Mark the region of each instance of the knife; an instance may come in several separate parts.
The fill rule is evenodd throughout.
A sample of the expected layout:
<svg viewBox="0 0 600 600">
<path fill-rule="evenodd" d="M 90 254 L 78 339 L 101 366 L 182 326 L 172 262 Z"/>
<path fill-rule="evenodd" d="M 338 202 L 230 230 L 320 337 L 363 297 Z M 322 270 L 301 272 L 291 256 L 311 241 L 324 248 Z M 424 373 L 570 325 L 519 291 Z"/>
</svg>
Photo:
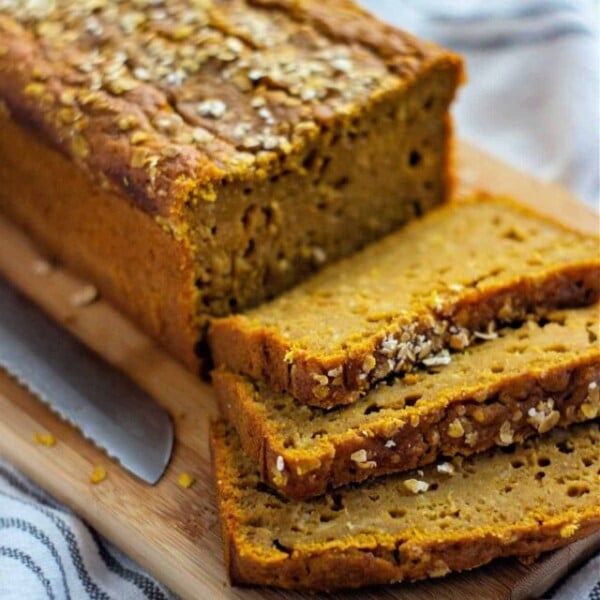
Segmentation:
<svg viewBox="0 0 600 600">
<path fill-rule="evenodd" d="M 124 374 L 111 366 L 67 331 L 52 321 L 30 301 L 0 278 L 0 367 L 45 403 L 64 420 L 79 428 L 83 435 L 103 449 L 126 469 L 150 484 L 155 484 L 161 477 L 170 459 L 174 437 L 172 420 L 167 412 Z"/>
</svg>

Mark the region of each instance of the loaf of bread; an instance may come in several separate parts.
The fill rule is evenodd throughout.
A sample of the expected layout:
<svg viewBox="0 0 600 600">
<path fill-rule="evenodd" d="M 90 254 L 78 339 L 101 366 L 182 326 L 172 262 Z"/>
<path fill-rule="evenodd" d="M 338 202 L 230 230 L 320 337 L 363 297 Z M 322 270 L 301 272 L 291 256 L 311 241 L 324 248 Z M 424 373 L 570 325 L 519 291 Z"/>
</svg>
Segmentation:
<svg viewBox="0 0 600 600">
<path fill-rule="evenodd" d="M 263 485 L 254 464 L 244 454 L 234 429 L 218 422 L 212 429 L 211 440 L 226 561 L 232 582 L 314 590 L 328 590 L 443 576 L 450 572 L 471 569 L 502 556 L 534 557 L 542 552 L 563 546 L 600 529 L 600 477 L 600 431 L 598 423 L 555 430 L 546 436 L 526 441 L 523 445 L 441 463 L 416 472 L 379 479 L 314 500 L 301 502 L 282 499 Z"/>
<path fill-rule="evenodd" d="M 463 350 L 475 339 L 483 337 L 497 323 L 511 323 L 532 311 L 541 314 L 549 308 L 581 306 L 596 301 L 600 293 L 600 258 L 598 237 L 580 235 L 509 200 L 483 196 L 436 209 L 421 219 L 375 243 L 354 256 L 327 267 L 313 278 L 274 300 L 244 314 L 214 320 L 208 335 L 216 364 L 247 375 L 277 391 L 285 391 L 301 402 L 326 408 L 353 402 L 389 373 L 410 371 L 414 366 L 442 366 L 452 361 L 448 350 Z"/>
<path fill-rule="evenodd" d="M 3 2 L 0 14 L 0 209 L 21 225 L 52 254 L 82 274 L 188 365 L 197 367 L 196 347 L 203 338 L 207 315 L 222 315 L 257 304 L 295 283 L 326 262 L 349 253 L 443 201 L 448 196 L 450 125 L 447 108 L 462 77 L 462 61 L 455 55 L 384 24 L 346 0 L 232 0 L 228 2 L 179 0 L 155 3 L 59 0 L 52 2 Z"/>
<path fill-rule="evenodd" d="M 543 326 L 530 321 L 521 327 L 487 334 L 498 338 L 471 347 L 453 356 L 451 364 L 438 370 L 420 371 L 381 384 L 354 404 L 330 411 L 300 404 L 288 395 L 274 392 L 244 376 L 221 370 L 213 372 L 216 395 L 222 412 L 237 429 L 244 450 L 258 468 L 262 480 L 288 498 L 303 499 L 325 493 L 328 489 L 387 473 L 412 469 L 432 462 L 441 456 L 466 455 L 486 450 L 494 445 L 508 446 L 537 433 L 543 434 L 558 425 L 563 426 L 600 416 L 600 379 L 599 306 L 556 312 Z"/>
</svg>

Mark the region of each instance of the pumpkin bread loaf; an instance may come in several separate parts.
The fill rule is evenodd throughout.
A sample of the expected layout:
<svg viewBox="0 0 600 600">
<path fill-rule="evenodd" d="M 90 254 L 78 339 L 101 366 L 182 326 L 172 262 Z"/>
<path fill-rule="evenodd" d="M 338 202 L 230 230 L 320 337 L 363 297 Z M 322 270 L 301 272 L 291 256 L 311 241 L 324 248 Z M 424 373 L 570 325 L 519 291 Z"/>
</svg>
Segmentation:
<svg viewBox="0 0 600 600">
<path fill-rule="evenodd" d="M 558 430 L 515 446 L 465 458 L 459 457 L 424 470 L 375 480 L 314 500 L 301 502 L 281 499 L 262 483 L 254 465 L 243 452 L 235 430 L 220 422 L 212 427 L 211 440 L 226 561 L 232 582 L 314 590 L 328 590 L 443 576 L 449 572 L 471 569 L 502 556 L 534 557 L 545 551 L 561 547 L 600 529 L 600 477 L 600 432 L 598 422 Z"/>
<path fill-rule="evenodd" d="M 196 346 L 202 339 L 207 315 L 224 315 L 259 303 L 302 279 L 324 263 L 347 254 L 443 201 L 449 195 L 449 105 L 462 78 L 462 61 L 455 55 L 384 24 L 346 0 L 317 1 L 260 0 L 140 2 L 81 1 L 25 2 L 7 0 L 0 11 L 0 209 L 25 228 L 48 251 L 91 280 L 106 295 L 186 363 L 197 368 Z"/>
<path fill-rule="evenodd" d="M 286 497 L 300 499 L 316 496 L 341 485 L 396 471 L 412 469 L 435 461 L 440 455 L 469 454 L 486 450 L 494 445 L 507 446 L 538 433 L 543 434 L 558 425 L 563 426 L 600 416 L 600 375 L 599 306 L 553 313 L 543 325 L 530 321 L 515 330 L 507 328 L 489 336 L 498 338 L 478 344 L 454 355 L 451 364 L 437 369 L 421 370 L 381 383 L 356 403 L 330 411 L 301 404 L 286 394 L 276 393 L 244 376 L 221 370 L 213 372 L 216 395 L 222 412 L 238 431 L 244 450 L 258 468 L 262 480 Z"/>
<path fill-rule="evenodd" d="M 590 304 L 598 299 L 600 292 L 600 256 L 598 238 L 574 232 L 509 200 L 482 196 L 444 206 L 368 247 L 356 255 L 329 266 L 308 281 L 271 302 L 242 314 L 214 320 L 208 334 L 215 364 L 245 374 L 277 391 L 285 391 L 301 402 L 326 408 L 354 402 L 378 381 L 395 372 L 407 372 L 419 365 L 427 367 L 442 366 L 452 361 L 448 350 L 464 350 L 474 339 L 485 338 L 496 324 L 510 323 L 523 318 L 527 313 Z"/>
</svg>

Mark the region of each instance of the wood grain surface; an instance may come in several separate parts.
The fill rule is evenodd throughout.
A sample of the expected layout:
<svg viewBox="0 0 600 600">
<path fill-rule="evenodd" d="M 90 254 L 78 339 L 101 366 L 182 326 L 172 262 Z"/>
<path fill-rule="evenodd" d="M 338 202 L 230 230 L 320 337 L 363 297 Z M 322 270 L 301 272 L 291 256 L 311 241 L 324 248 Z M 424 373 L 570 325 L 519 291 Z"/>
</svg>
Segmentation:
<svg viewBox="0 0 600 600">
<path fill-rule="evenodd" d="M 91 347 L 127 373 L 172 413 L 176 426 L 176 443 L 172 460 L 163 479 L 154 488 L 143 483 L 120 468 L 70 426 L 58 419 L 49 409 L 0 372 L 0 454 L 61 501 L 69 506 L 100 532 L 178 594 L 187 599 L 299 599 L 305 596 L 271 590 L 230 588 L 224 568 L 207 441 L 207 423 L 216 410 L 211 388 L 188 372 L 102 299 L 84 307 L 74 308 L 69 298 L 85 284 L 56 265 L 48 274 L 37 274 L 34 266 L 42 257 L 26 237 L 6 221 L 0 218 L 0 273 Z M 600 534 L 542 558 L 530 567 L 513 560 L 501 560 L 472 572 L 452 575 L 440 580 L 328 596 L 332 598 L 369 598 L 415 600 L 471 598 L 496 600 L 538 597 L 576 564 L 600 545 Z M 574 200 L 564 189 L 534 180 L 464 143 L 457 148 L 458 192 L 477 188 L 512 195 L 584 231 L 598 231 L 598 216 Z M 91 485 L 89 477 L 95 465 L 104 465 L 109 476 L 99 485 Z M 50 448 L 33 443 L 35 433 L 53 433 L 58 443 Z M 186 490 L 177 485 L 177 477 L 184 472 L 194 476 L 195 484 Z"/>
</svg>

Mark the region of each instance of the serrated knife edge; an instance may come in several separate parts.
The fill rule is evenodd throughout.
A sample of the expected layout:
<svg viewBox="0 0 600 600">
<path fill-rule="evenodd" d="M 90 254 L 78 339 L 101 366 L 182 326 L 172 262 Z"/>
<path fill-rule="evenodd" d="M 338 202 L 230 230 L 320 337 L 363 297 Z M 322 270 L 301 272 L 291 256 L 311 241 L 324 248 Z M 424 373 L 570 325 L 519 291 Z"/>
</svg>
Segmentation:
<svg viewBox="0 0 600 600">
<path fill-rule="evenodd" d="M 124 374 L 111 366 L 68 332 L 52 321 L 27 299 L 0 278 L 0 367 L 37 398 L 49 406 L 54 413 L 80 430 L 83 436 L 105 451 L 123 466 L 148 483 L 157 483 L 169 462 L 173 445 L 173 424 L 167 412 Z"/>
</svg>

